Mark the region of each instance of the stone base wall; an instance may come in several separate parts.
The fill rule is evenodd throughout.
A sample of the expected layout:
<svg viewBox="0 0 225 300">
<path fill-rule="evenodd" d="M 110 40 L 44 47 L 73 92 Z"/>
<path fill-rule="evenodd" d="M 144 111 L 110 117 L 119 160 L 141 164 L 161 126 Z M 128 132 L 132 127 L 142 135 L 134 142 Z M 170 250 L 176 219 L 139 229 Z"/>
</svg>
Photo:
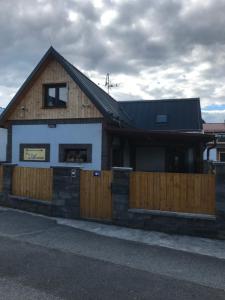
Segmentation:
<svg viewBox="0 0 225 300">
<path fill-rule="evenodd" d="M 41 200 L 30 199 L 23 197 L 12 195 L 12 179 L 13 169 L 16 165 L 8 164 L 3 164 L 3 190 L 0 194 L 0 205 L 2 206 L 14 208 L 45 215 L 57 217 L 74 218 L 80 218 L 80 168 L 53 167 L 53 196 L 52 201 L 45 201 Z"/>
<path fill-rule="evenodd" d="M 225 163 L 215 163 L 214 165 L 216 172 L 216 204 L 217 214 L 221 216 L 225 221 Z"/>
<path fill-rule="evenodd" d="M 130 209 L 128 213 L 128 226 L 130 227 L 156 231 L 175 234 L 179 234 L 197 236 L 205 237 L 210 238 L 218 238 L 225 239 L 225 222 L 219 217 L 215 218 L 211 218 L 206 216 L 204 217 L 198 215 L 190 217 L 182 216 L 183 214 L 171 215 L 166 212 L 162 212 L 158 215 L 151 211 L 143 210 L 134 210 Z"/>
<path fill-rule="evenodd" d="M 2 200 L 0 201 L 0 205 L 6 207 L 13 208 L 30 212 L 45 215 L 47 216 L 60 217 L 62 216 L 62 210 L 61 206 L 58 206 L 46 201 L 28 199 L 26 198 L 14 196 L 10 195 L 7 200 L 7 201 Z"/>
</svg>

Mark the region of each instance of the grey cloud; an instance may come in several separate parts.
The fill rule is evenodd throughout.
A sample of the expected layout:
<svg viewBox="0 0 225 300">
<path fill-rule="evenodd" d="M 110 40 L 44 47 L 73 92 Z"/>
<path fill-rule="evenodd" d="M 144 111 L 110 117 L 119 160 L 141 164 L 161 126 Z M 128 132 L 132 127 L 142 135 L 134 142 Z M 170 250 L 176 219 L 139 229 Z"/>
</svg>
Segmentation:
<svg viewBox="0 0 225 300">
<path fill-rule="evenodd" d="M 203 109 L 202 114 L 203 120 L 210 123 L 216 123 L 225 122 L 225 111 L 204 111 Z"/>
<path fill-rule="evenodd" d="M 1 2 L 0 19 L 0 85 L 14 89 L 19 86 L 51 44 L 75 65 L 86 71 L 94 71 L 102 75 L 108 72 L 119 75 L 124 74 L 134 77 L 140 76 L 142 71 L 154 72 L 157 68 L 156 81 L 160 80 L 160 72 L 172 67 L 174 72 L 163 77 L 164 82 L 167 78 L 171 85 L 166 87 L 149 84 L 147 76 L 139 86 L 152 98 L 161 98 L 165 96 L 182 97 L 187 95 L 178 87 L 189 84 L 188 80 L 185 75 L 189 74 L 202 63 L 208 63 L 210 67 L 199 72 L 198 81 L 192 87 L 192 92 L 208 101 L 210 97 L 219 103 L 224 103 L 222 97 L 215 98 L 215 89 L 225 78 L 225 59 L 220 59 L 225 48 L 225 4 L 225 0 L 198 1 L 195 5 L 185 0 L 133 0 L 117 2 L 111 0 L 104 0 L 104 8 L 95 8 L 93 1 L 62 0 L 32 0 L 12 0 Z M 117 17 L 107 26 L 102 26 L 100 20 L 103 12 L 112 9 L 117 12 Z M 68 15 L 71 10 L 76 12 L 79 17 L 76 22 L 70 22 Z M 127 94 L 130 99 L 140 98 L 129 90 Z M 122 92 L 117 92 L 118 97 L 127 98 Z"/>
</svg>

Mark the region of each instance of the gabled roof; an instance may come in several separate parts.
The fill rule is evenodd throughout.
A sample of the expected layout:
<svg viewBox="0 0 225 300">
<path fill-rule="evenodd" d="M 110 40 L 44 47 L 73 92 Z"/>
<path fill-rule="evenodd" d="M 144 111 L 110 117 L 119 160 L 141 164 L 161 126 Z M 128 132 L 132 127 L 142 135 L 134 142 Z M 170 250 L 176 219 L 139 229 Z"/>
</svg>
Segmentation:
<svg viewBox="0 0 225 300">
<path fill-rule="evenodd" d="M 35 77 L 42 67 L 47 60 L 52 58 L 62 65 L 67 72 L 81 89 L 89 98 L 97 108 L 103 115 L 106 118 L 111 121 L 127 124 L 129 123 L 129 118 L 123 110 L 123 108 L 119 106 L 118 102 L 115 100 L 97 85 L 93 82 L 76 68 L 70 63 L 62 56 L 52 47 L 50 47 L 41 60 L 24 83 L 1 115 L 1 122 L 6 119 L 6 117 L 11 108 L 16 104 L 19 97 Z"/>
<path fill-rule="evenodd" d="M 185 99 L 149 100 L 127 101 L 117 101 L 114 99 L 75 67 L 62 56 L 52 47 L 50 47 L 41 60 L 24 83 L 6 108 L 0 116 L 0 125 L 3 124 L 11 110 L 16 105 L 20 97 L 43 68 L 48 60 L 54 59 L 61 64 L 74 81 L 87 96 L 107 120 L 115 123 L 115 122 L 123 127 L 129 127 L 144 130 L 155 130 L 166 131 L 170 130 L 175 131 L 202 131 L 202 122 L 200 104 L 200 100 L 197 98 Z M 168 119 L 168 123 L 160 124 L 156 123 L 156 118 L 157 114 L 162 115 L 167 115 Z"/>
<path fill-rule="evenodd" d="M 126 101 L 119 101 L 120 105 L 129 115 L 132 119 L 133 127 L 144 130 L 155 130 L 166 131 L 170 130 L 175 131 L 202 131 L 202 122 L 201 113 L 200 102 L 199 98 L 188 98 L 186 99 L 177 99 L 155 100 L 148 100 Z M 156 120 L 157 115 L 167 115 L 167 122 L 163 123 L 157 123 Z"/>
</svg>

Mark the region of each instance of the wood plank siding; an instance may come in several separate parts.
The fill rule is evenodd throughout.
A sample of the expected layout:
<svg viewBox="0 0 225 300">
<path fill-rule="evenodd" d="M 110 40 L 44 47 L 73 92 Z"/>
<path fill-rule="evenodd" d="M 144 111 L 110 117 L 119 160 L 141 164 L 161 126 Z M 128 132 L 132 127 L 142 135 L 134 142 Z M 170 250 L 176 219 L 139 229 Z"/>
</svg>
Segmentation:
<svg viewBox="0 0 225 300">
<path fill-rule="evenodd" d="M 169 211 L 189 213 L 215 214 L 215 176 L 206 174 L 193 174 L 171 173 L 158 173 L 136 172 L 130 173 L 130 208 L 139 208 L 153 210 Z"/>
<path fill-rule="evenodd" d="M 94 118 L 103 118 L 102 114 L 101 114 L 88 98 L 82 91 L 65 70 L 57 61 L 51 60 L 45 67 L 26 92 L 20 99 L 20 103 L 13 109 L 7 120 L 29 120 L 52 119 Z M 43 108 L 43 84 L 51 84 L 53 83 L 67 83 L 69 91 L 67 106 L 66 108 Z"/>
<path fill-rule="evenodd" d="M 37 168 L 19 167 L 15 167 L 13 172 L 12 187 L 12 194 L 18 196 L 41 200 L 48 200 L 48 201 L 52 200 L 53 178 L 53 169 L 49 168 Z"/>
</svg>

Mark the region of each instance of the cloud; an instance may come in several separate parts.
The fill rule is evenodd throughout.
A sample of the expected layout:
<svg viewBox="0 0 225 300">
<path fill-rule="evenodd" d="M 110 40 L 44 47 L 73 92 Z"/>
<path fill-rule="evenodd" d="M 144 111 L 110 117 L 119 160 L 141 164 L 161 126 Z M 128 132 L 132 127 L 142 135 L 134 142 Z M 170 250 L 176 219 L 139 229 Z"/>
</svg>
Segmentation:
<svg viewBox="0 0 225 300">
<path fill-rule="evenodd" d="M 203 121 L 204 120 L 210 123 L 221 123 L 225 122 L 225 110 L 212 110 L 208 111 L 204 110 L 202 112 Z"/>
<path fill-rule="evenodd" d="M 0 106 L 6 105 L 51 44 L 76 66 L 87 73 L 92 74 L 93 81 L 104 84 L 105 73 L 110 72 L 112 80 L 120 85 L 111 91 L 112 95 L 121 100 L 140 98 L 151 99 L 186 97 L 200 97 L 206 120 L 216 118 L 218 112 L 207 112 L 207 106 L 225 104 L 224 94 L 225 68 L 225 0 L 219 0 L 150 0 L 95 0 L 91 1 L 63 0 L 12 0 L 1 2 L 0 19 Z M 219 115 L 225 120 L 225 112 L 220 111 Z"/>
</svg>

